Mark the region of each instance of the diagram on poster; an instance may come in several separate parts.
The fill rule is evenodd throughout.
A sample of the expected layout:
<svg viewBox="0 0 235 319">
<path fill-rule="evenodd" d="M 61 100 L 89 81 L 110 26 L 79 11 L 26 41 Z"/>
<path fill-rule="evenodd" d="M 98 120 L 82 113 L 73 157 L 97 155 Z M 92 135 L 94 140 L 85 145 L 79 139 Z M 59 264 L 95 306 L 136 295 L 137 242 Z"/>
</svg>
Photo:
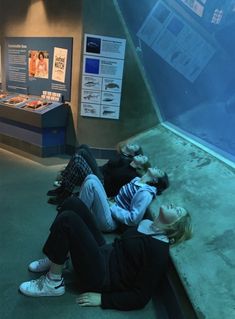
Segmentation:
<svg viewBox="0 0 235 319">
<path fill-rule="evenodd" d="M 121 94 L 124 63 L 125 48 L 126 40 L 117 38 L 87 34 L 85 34 L 84 46 L 83 69 L 82 83 L 81 102 L 82 100 L 81 109 L 81 115 L 85 116 L 106 118 L 115 119 L 119 119 L 120 109 Z"/>
<path fill-rule="evenodd" d="M 100 91 L 86 90 L 83 89 L 82 92 L 82 96 L 81 98 L 82 102 L 88 102 L 88 101 L 90 102 L 99 104 L 100 102 L 101 97 L 101 93 Z"/>
<path fill-rule="evenodd" d="M 101 77 L 91 76 L 83 76 L 82 79 L 82 88 L 87 89 L 87 88 L 97 90 L 101 90 L 102 84 L 102 79 Z"/>
<path fill-rule="evenodd" d="M 66 69 L 67 61 L 67 57 L 68 51 L 67 49 L 55 47 L 54 50 L 53 63 L 52 76 L 52 80 L 64 83 L 65 81 Z"/>
<path fill-rule="evenodd" d="M 116 38 L 112 37 L 100 36 L 89 34 L 85 34 L 84 54 L 95 55 L 111 58 L 120 59 L 124 59 L 125 51 L 125 40 L 123 39 Z"/>
<path fill-rule="evenodd" d="M 82 103 L 81 111 L 81 115 L 91 117 L 100 117 L 100 108 L 99 104 L 86 103 Z"/>
<path fill-rule="evenodd" d="M 117 119 L 119 118 L 119 114 L 120 108 L 118 107 L 114 107 L 105 105 L 101 105 L 101 115 L 100 117 L 104 118 Z"/>
<path fill-rule="evenodd" d="M 121 92 L 121 88 L 122 82 L 120 79 L 107 78 L 103 78 L 103 85 L 102 90 L 104 91 Z"/>
</svg>

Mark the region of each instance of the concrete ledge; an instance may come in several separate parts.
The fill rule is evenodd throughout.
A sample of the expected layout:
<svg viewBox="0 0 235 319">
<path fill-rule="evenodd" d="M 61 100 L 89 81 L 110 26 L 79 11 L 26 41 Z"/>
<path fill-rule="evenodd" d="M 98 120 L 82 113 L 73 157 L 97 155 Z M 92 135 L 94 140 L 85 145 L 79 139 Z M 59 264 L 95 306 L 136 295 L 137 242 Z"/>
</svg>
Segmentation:
<svg viewBox="0 0 235 319">
<path fill-rule="evenodd" d="M 198 317 L 208 319 L 235 318 L 235 309 L 234 305 L 235 295 L 234 273 L 235 263 L 234 245 L 235 239 L 235 220 L 234 216 L 235 208 L 234 196 L 235 184 L 235 170 L 194 145 L 160 125 L 131 139 L 143 147 L 144 152 L 151 159 L 151 163 L 167 171 L 170 179 L 170 187 L 152 203 L 148 211 L 154 219 L 162 202 L 172 202 L 183 206 L 189 210 L 192 216 L 194 229 L 194 237 L 189 241 L 183 243 L 178 246 L 171 248 L 171 259 L 190 300 Z"/>
</svg>

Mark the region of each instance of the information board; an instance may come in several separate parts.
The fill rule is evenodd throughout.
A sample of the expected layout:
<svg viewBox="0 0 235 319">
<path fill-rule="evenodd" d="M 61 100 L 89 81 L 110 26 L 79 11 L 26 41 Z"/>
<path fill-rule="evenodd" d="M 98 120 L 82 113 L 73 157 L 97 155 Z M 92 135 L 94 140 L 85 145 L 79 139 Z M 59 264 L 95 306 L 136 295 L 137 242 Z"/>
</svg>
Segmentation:
<svg viewBox="0 0 235 319">
<path fill-rule="evenodd" d="M 70 101 L 71 95 L 71 75 L 72 53 L 72 38 L 42 37 L 8 37 L 6 41 L 5 59 L 6 63 L 6 90 L 8 91 L 26 94 L 41 95 L 43 90 L 59 93 L 63 96 L 65 101 Z"/>
<path fill-rule="evenodd" d="M 121 98 L 122 79 L 123 75 L 124 62 L 125 48 L 126 40 L 118 38 L 85 34 L 84 45 L 83 70 L 82 81 L 81 104 L 81 115 L 85 116 L 115 119 L 119 119 Z"/>
</svg>

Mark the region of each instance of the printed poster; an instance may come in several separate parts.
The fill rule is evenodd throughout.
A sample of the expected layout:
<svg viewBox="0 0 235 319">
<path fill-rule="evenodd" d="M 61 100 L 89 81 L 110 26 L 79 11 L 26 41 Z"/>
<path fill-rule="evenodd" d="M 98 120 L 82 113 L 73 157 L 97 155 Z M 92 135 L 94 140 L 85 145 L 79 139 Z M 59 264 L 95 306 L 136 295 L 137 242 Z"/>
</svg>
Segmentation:
<svg viewBox="0 0 235 319">
<path fill-rule="evenodd" d="M 29 50 L 28 53 L 28 76 L 31 77 L 39 78 L 48 79 L 49 75 L 49 55 L 48 51 L 38 50 Z"/>
<path fill-rule="evenodd" d="M 126 40 L 118 38 L 94 35 L 89 34 L 85 34 L 84 46 L 83 69 L 82 83 L 81 102 L 81 115 L 86 116 L 113 119 L 119 119 L 121 98 L 122 81 L 124 65 L 124 61 Z"/>
<path fill-rule="evenodd" d="M 44 90 L 59 94 L 62 96 L 65 101 L 69 101 L 71 94 L 71 72 L 72 50 L 73 38 L 45 37 L 9 37 L 5 39 L 6 44 L 4 54 L 5 58 L 6 90 L 12 92 L 23 94 L 28 94 L 40 96 Z"/>
<path fill-rule="evenodd" d="M 68 50 L 64 48 L 60 48 L 56 47 L 54 49 L 53 63 L 52 76 L 52 80 L 64 83 L 65 82 L 66 68 L 67 62 L 67 58 Z"/>
<path fill-rule="evenodd" d="M 178 15 L 168 6 L 163 1 L 159 1 L 150 12 L 137 33 L 137 36 L 150 47 L 163 59 L 186 78 L 193 83 L 204 69 L 216 51 L 216 48 L 205 39 L 203 37 L 197 30 L 192 28 L 182 17 Z"/>
</svg>

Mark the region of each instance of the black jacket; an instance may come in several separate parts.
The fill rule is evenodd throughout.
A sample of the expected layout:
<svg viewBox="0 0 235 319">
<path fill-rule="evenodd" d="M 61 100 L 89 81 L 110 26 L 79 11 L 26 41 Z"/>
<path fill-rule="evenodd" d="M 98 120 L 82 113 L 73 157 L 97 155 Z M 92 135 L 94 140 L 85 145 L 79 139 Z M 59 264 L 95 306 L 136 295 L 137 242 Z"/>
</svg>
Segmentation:
<svg viewBox="0 0 235 319">
<path fill-rule="evenodd" d="M 102 292 L 102 308 L 112 308 L 122 310 L 129 310 L 143 308 L 148 302 L 154 293 L 158 283 L 167 269 L 169 253 L 169 244 L 154 238 L 150 236 L 139 233 L 135 227 L 134 227 L 127 230 L 120 239 L 116 239 L 113 245 L 113 250 L 110 257 L 110 287 L 109 292 Z"/>
</svg>

